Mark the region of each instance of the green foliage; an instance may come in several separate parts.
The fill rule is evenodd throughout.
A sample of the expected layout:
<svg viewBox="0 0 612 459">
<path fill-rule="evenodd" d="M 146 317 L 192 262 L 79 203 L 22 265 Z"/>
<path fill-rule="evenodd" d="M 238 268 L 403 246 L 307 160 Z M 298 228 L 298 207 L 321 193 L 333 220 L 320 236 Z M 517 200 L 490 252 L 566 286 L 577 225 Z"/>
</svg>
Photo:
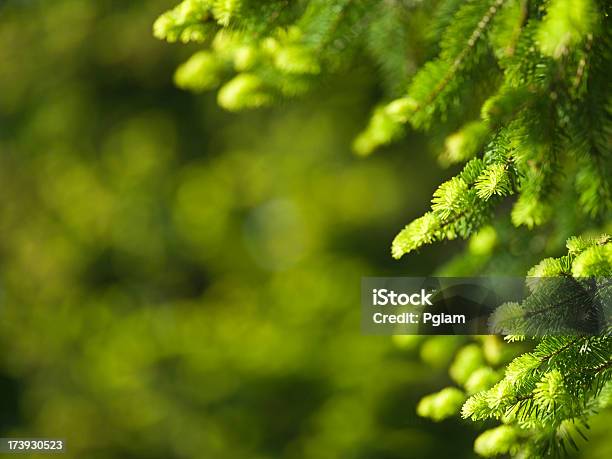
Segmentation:
<svg viewBox="0 0 612 459">
<path fill-rule="evenodd" d="M 210 7 L 212 2 L 205 0 L 185 0 L 172 10 L 167 12 L 156 21 L 154 27 L 154 33 L 156 37 L 165 39 L 170 42 L 180 41 L 184 43 L 192 42 L 201 42 L 205 40 L 210 29 L 210 25 L 206 23 L 210 16 Z"/>
<path fill-rule="evenodd" d="M 594 30 L 597 24 L 598 18 L 596 7 L 591 0 L 572 1 L 568 0 L 552 0 L 546 14 L 538 31 L 537 40 L 540 49 L 543 54 L 558 59 L 568 52 L 569 48 L 577 46 L 587 38 Z"/>
<path fill-rule="evenodd" d="M 485 161 L 492 151 L 502 152 L 505 159 L 489 166 L 475 182 L 476 197 L 485 201 L 494 196 L 519 194 L 511 213 L 513 225 L 531 228 L 547 223 L 553 214 L 553 200 L 572 185 L 571 174 L 578 166 L 572 200 L 566 206 L 576 205 L 583 215 L 608 219 L 611 213 L 609 140 L 611 125 L 609 94 L 598 84 L 609 67 L 610 26 L 605 33 L 598 24 L 608 17 L 598 5 L 586 0 L 575 2 L 551 2 L 536 11 L 532 1 L 514 9 L 519 2 L 505 2 L 498 6 L 506 16 L 502 22 L 491 21 L 489 52 L 497 61 L 500 83 L 482 106 L 480 121 L 471 122 L 447 138 L 442 159 L 450 163 L 473 157 L 486 137 L 493 138 L 482 154 Z M 404 243 L 421 224 L 409 225 L 394 240 L 393 255 L 398 257 L 432 241 L 470 236 L 489 220 L 486 214 L 490 207 L 466 198 L 456 199 L 441 212 L 439 197 L 449 185 L 443 185 L 434 194 L 433 210 L 439 218 L 437 224 L 428 228 L 431 233 L 429 237 L 420 236 L 419 243 Z M 447 112 L 453 111 L 445 91 L 452 91 L 442 75 L 432 75 L 432 69 L 442 61 L 450 62 L 450 57 L 479 59 L 478 51 L 469 46 L 475 41 L 469 41 L 463 48 L 442 45 L 438 59 L 427 65 L 417 74 L 411 88 L 417 99 L 424 94 L 431 94 L 423 111 L 418 103 L 412 114 L 406 114 L 401 122 L 410 122 L 415 128 L 429 128 L 434 121 L 441 122 L 440 107 L 448 107 Z M 459 209 L 469 213 L 475 204 L 480 205 L 479 218 L 458 219 Z M 516 33 L 503 33 L 497 29 L 507 27 L 508 15 L 516 16 L 510 24 L 523 23 Z M 501 36 L 511 36 L 504 53 L 495 53 L 495 41 Z M 596 113 L 594 124 L 585 125 L 585 112 Z M 486 14 L 474 29 L 475 38 L 488 20 Z M 462 36 L 449 27 L 446 32 L 450 42 Z M 452 84 L 460 88 L 464 83 L 459 74 L 452 77 Z M 592 140 L 606 137 L 609 145 L 597 147 Z M 581 133 L 572 128 L 572 135 L 566 135 L 567 126 L 581 126 Z M 463 24 L 470 15 L 458 15 L 456 21 Z M 570 172 L 565 178 L 560 172 L 563 168 Z M 589 81 L 584 88 L 585 71 Z M 470 84 L 479 78 L 471 75 Z M 582 86 L 580 95 L 575 91 Z"/>
<path fill-rule="evenodd" d="M 533 336 L 542 335 L 544 330 L 550 333 L 561 333 L 570 334 L 578 332 L 597 333 L 609 326 L 607 315 L 608 304 L 612 304 L 612 292 L 608 278 L 612 272 L 612 240 L 608 235 L 587 240 L 576 238 L 568 240 L 568 255 L 560 258 L 546 258 L 528 272 L 527 283 L 530 293 L 521 304 L 507 303 L 498 307 L 490 319 L 492 328 L 495 332 L 503 334 L 514 333 Z"/>
<path fill-rule="evenodd" d="M 379 66 L 391 93 L 397 93 L 407 79 L 407 69 L 404 61 L 407 51 L 407 18 L 405 9 L 398 3 L 386 4 L 363 0 L 317 0 L 294 2 L 279 0 L 263 2 L 255 0 L 187 0 L 162 15 L 154 24 L 155 37 L 172 42 L 179 41 L 207 44 L 207 65 L 199 68 L 192 67 L 193 72 L 178 72 L 176 79 L 181 87 L 195 91 L 219 88 L 219 104 L 228 110 L 234 111 L 268 105 L 278 98 L 302 94 L 313 85 L 314 77 L 346 68 L 358 49 L 364 49 Z"/>
<path fill-rule="evenodd" d="M 527 260 L 542 260 L 529 271 L 527 285 L 531 294 L 520 303 L 508 303 L 498 310 L 494 319 L 502 331 L 512 328 L 525 332 L 507 337 L 508 345 L 489 338 L 477 338 L 452 356 L 460 342 L 434 338 L 402 342 L 404 347 L 420 347 L 420 356 L 438 366 L 451 362 L 450 377 L 463 388 L 447 388 L 422 400 L 417 413 L 438 421 L 455 414 L 459 401 L 470 394 L 462 409 L 463 416 L 473 420 L 498 419 L 503 425 L 482 433 L 475 442 L 475 451 L 484 456 L 540 457 L 573 447 L 591 415 L 609 403 L 611 336 L 547 336 L 533 343 L 533 350 L 525 354 L 525 336 L 535 333 L 532 317 L 548 311 L 543 317 L 553 321 L 565 318 L 554 306 L 557 299 L 567 294 L 563 284 L 539 282 L 537 278 L 556 277 L 585 285 L 595 297 L 607 302 L 610 292 L 605 279 L 612 275 L 612 245 L 608 236 L 567 239 L 567 256 L 546 258 L 571 234 L 599 231 L 609 225 L 612 211 L 611 161 L 612 103 L 609 92 L 612 44 L 609 2 L 594 0 L 501 0 L 439 1 L 431 8 L 418 3 L 335 0 L 327 3 L 315 0 L 291 3 L 271 2 L 264 13 L 247 1 L 220 20 L 211 2 L 201 22 L 214 24 L 205 43 L 209 50 L 191 72 L 179 69 L 176 80 L 185 88 L 199 90 L 222 86 L 218 94 L 219 103 L 230 111 L 267 105 L 282 96 L 303 94 L 328 73 L 344 71 L 356 57 L 366 56 L 378 65 L 386 92 L 365 129 L 354 139 L 353 148 L 358 155 L 366 155 L 401 138 L 407 127 L 424 132 L 440 152 L 439 163 L 446 166 L 464 163 L 460 172 L 440 185 L 432 194 L 431 209 L 401 230 L 392 243 L 392 257 L 399 258 L 430 243 L 461 238 L 470 240 L 466 251 L 438 270 L 448 275 L 482 272 L 510 273 L 523 268 Z M 171 32 L 155 34 L 170 41 L 178 39 L 174 30 L 191 27 L 190 18 L 180 19 L 174 9 L 159 20 Z M 414 18 L 426 21 L 426 31 L 414 34 L 409 27 Z M 414 44 L 430 43 L 428 51 L 416 54 Z M 540 237 L 526 231 L 538 229 Z"/>
<path fill-rule="evenodd" d="M 517 437 L 515 430 L 511 426 L 503 425 L 489 430 L 482 433 L 476 440 L 474 446 L 475 451 L 480 455 L 486 457 L 491 457 L 514 452 L 514 447 Z"/>
<path fill-rule="evenodd" d="M 491 336 L 466 345 L 458 351 L 449 369 L 450 376 L 470 396 L 461 407 L 462 417 L 476 421 L 495 419 L 502 423 L 499 427 L 484 432 L 476 440 L 474 446 L 476 453 L 486 457 L 509 454 L 513 457 L 548 457 L 578 447 L 578 437 L 585 437 L 591 418 L 609 404 L 609 392 L 612 385 L 612 336 L 609 323 L 603 323 L 604 331 L 598 335 L 579 334 L 547 336 L 534 340 L 534 349 L 517 356 L 506 365 L 507 360 L 521 351 L 520 345 L 504 345 L 508 350 L 515 349 L 501 358 L 490 358 L 494 354 L 490 350 L 496 338 Z M 529 271 L 527 285 L 531 293 L 521 304 L 513 303 L 504 305 L 496 311 L 493 323 L 510 328 L 517 331 L 522 325 L 527 336 L 536 334 L 534 316 L 545 315 L 540 320 L 547 323 L 547 330 L 567 312 L 554 303 L 556 297 L 567 298 L 568 291 L 557 292 L 555 288 L 564 288 L 568 279 L 596 279 L 591 293 L 607 308 L 612 304 L 612 289 L 610 283 L 612 272 L 612 239 L 606 235 L 597 237 L 574 237 L 567 240 L 568 255 L 557 259 L 545 259 Z M 438 421 L 450 415 L 452 403 L 447 401 L 439 411 L 430 408 L 439 395 L 435 394 L 423 399 L 424 408 L 419 405 L 418 414 Z M 572 317 L 588 316 L 590 306 L 589 302 L 576 301 L 582 313 L 571 310 Z M 508 342 L 524 341 L 525 336 L 506 336 Z M 562 285 L 551 281 L 555 279 L 564 280 Z"/>
<path fill-rule="evenodd" d="M 392 259 L 378 254 L 399 214 L 418 202 L 398 165 L 416 169 L 418 157 L 389 163 L 383 156 L 366 162 L 340 152 L 363 122 L 373 85 L 367 78 L 333 79 L 311 99 L 305 98 L 277 109 L 228 116 L 209 98 L 196 99 L 172 86 L 171 71 L 184 55 L 179 46 L 169 46 L 150 38 L 151 18 L 173 0 L 103 1 L 62 0 L 44 1 L 5 0 L 0 2 L 0 37 L 5 46 L 0 46 L 0 356 L 0 437 L 64 438 L 68 447 L 61 459 L 303 459 L 380 457 L 402 459 L 409 448 L 422 459 L 437 459 L 441 456 L 471 457 L 471 445 L 458 422 L 446 429 L 410 415 L 417 406 L 413 394 L 437 390 L 438 384 L 427 365 L 387 340 L 361 337 L 354 307 L 360 299 L 354 281 L 364 274 L 394 268 Z M 415 176 L 431 184 L 436 171 L 426 170 Z M 249 65 L 249 52 L 241 52 L 241 65 Z M 441 445 L 435 440 L 442 432 L 448 441 Z M 434 264 L 435 256 L 424 255 L 425 263 Z M 439 348 L 435 356 L 447 363 Z"/>
<path fill-rule="evenodd" d="M 440 161 L 442 165 L 447 165 L 464 162 L 470 159 L 478 154 L 487 138 L 489 133 L 487 124 L 481 121 L 474 121 L 462 126 L 459 131 L 448 136 L 445 141 L 445 148 L 443 152 L 440 156 Z"/>
<path fill-rule="evenodd" d="M 486 448 L 496 454 L 506 453 L 510 448 L 514 455 L 529 454 L 533 457 L 545 456 L 576 445 L 575 433 L 584 437 L 583 431 L 588 428 L 589 418 L 608 402 L 601 398 L 602 390 L 609 384 L 612 350 L 612 338 L 608 335 L 592 337 L 546 337 L 537 344 L 534 350 L 513 360 L 506 369 L 504 378 L 489 389 L 477 393 L 468 399 L 462 409 L 463 417 L 478 420 L 490 418 L 501 420 L 505 428 L 511 428 L 515 434 L 510 444 L 500 440 L 502 446 L 498 449 Z M 475 446 L 478 452 L 478 439 Z"/>
<path fill-rule="evenodd" d="M 154 32 L 160 39 L 209 42 L 209 51 L 198 53 L 176 72 L 179 86 L 197 91 L 220 86 L 219 104 L 231 111 L 268 105 L 281 96 L 299 95 L 312 87 L 317 76 L 343 70 L 362 51 L 377 63 L 391 95 L 405 88 L 405 94 L 375 109 L 367 129 L 355 139 L 354 150 L 362 156 L 401 137 L 405 123 L 416 129 L 443 133 L 455 129 L 445 139 L 439 162 L 449 165 L 480 157 L 486 162 L 477 178 L 450 180 L 434 192 L 432 212 L 408 225 L 395 240 L 391 251 L 396 258 L 435 241 L 469 237 L 490 220 L 496 207 L 505 196 L 518 195 L 510 214 L 514 226 L 539 227 L 551 220 L 555 199 L 565 197 L 564 213 L 576 206 L 583 215 L 606 220 L 612 210 L 610 145 L 612 104 L 605 83 L 610 70 L 610 32 L 608 4 L 594 0 L 554 1 L 501 0 L 441 1 L 434 9 L 402 2 L 386 4 L 364 0 L 306 1 L 302 2 L 200 1 L 187 0 L 158 19 Z M 410 70 L 413 45 L 426 38 L 436 43 L 437 56 L 423 63 L 415 74 Z M 410 32 L 411 21 L 426 18 L 430 21 L 423 37 Z M 195 17 L 199 31 L 193 32 Z M 479 110 L 481 119 L 473 119 Z M 204 27 L 209 27 L 204 39 Z"/>
<path fill-rule="evenodd" d="M 484 365 L 484 360 L 482 350 L 476 345 L 466 345 L 457 354 L 449 370 L 450 375 L 454 381 L 460 384 L 465 384 L 471 375 L 478 369 Z"/>
<path fill-rule="evenodd" d="M 417 413 L 421 416 L 430 418 L 436 421 L 440 421 L 458 413 L 465 400 L 465 394 L 460 390 L 453 387 L 447 387 L 439 392 L 423 397 L 417 407 Z"/>
<path fill-rule="evenodd" d="M 66 458 L 346 459 L 471 457 L 474 432 L 501 425 L 475 442 L 477 453 L 536 457 L 549 445 L 578 443 L 583 416 L 590 422 L 589 445 L 578 453 L 590 459 L 611 457 L 609 431 L 612 395 L 608 372 L 609 348 L 605 341 L 587 337 L 571 344 L 556 336 L 539 341 L 516 335 L 504 342 L 498 337 L 363 337 L 358 334 L 356 279 L 365 274 L 395 273 L 421 275 L 434 269 L 451 276 L 478 273 L 522 274 L 538 261 L 538 275 L 608 275 L 610 246 L 593 234 L 610 233 L 609 2 L 599 1 L 495 1 L 455 0 L 198 0 L 185 1 L 157 21 L 153 33 L 177 46 L 151 41 L 151 17 L 179 1 L 3 0 L 0 7 L 0 133 L 0 341 L 1 437 L 59 437 L 67 439 Z M 414 245 L 467 236 L 466 251 L 425 250 L 399 265 L 379 252 L 402 217 L 422 210 L 422 190 L 435 190 L 434 182 L 451 182 L 436 194 L 430 221 L 407 241 Z M 506 398 L 517 391 L 532 398 L 536 411 L 534 426 L 488 415 L 514 403 Z M 232 111 L 268 106 L 283 99 L 311 94 L 273 110 L 229 116 L 207 98 L 188 98 L 171 86 L 171 71 L 178 86 L 197 92 L 214 90 L 221 105 Z M 372 110 L 372 123 L 353 142 L 360 155 L 387 144 L 389 153 L 363 161 L 344 153 Z M 453 383 L 420 409 L 442 423 L 417 419 L 415 394 L 432 392 Z M 454 181 L 425 157 L 429 149 L 440 152 L 439 163 L 462 170 Z M 454 416 L 465 405 L 485 418 L 472 423 Z M 571 233 L 586 236 L 569 240 L 567 256 L 561 257 L 563 243 Z M 454 375 L 441 383 L 439 370 L 451 366 Z"/>
<path fill-rule="evenodd" d="M 512 192 L 514 170 L 506 151 L 496 150 L 492 147 L 486 152 L 485 161 L 478 158 L 470 160 L 459 175 L 444 183 L 435 191 L 432 201 L 432 212 L 428 213 L 406 226 L 394 239 L 392 247 L 393 256 L 398 259 L 403 255 L 431 242 L 447 239 L 464 238 L 473 233 L 475 227 L 479 228 L 492 218 L 492 204 Z"/>
</svg>

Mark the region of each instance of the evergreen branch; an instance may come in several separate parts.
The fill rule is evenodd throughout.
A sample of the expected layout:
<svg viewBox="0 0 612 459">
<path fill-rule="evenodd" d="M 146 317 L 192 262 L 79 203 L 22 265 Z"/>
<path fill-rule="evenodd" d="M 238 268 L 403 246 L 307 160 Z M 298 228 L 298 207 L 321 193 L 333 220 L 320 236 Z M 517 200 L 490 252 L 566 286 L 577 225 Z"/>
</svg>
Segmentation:
<svg viewBox="0 0 612 459">
<path fill-rule="evenodd" d="M 557 350 L 550 354 L 545 356 L 541 359 L 541 363 L 543 364 L 547 362 L 556 356 L 568 349 L 582 340 L 584 340 L 584 337 L 578 337 L 574 339 L 573 339 Z"/>
<path fill-rule="evenodd" d="M 464 61 L 481 37 L 495 15 L 507 0 L 495 0 L 494 4 L 489 8 L 484 16 L 480 20 L 477 26 L 472 33 L 467 42 L 466 47 L 456 56 L 447 72 L 430 93 L 423 102 L 417 102 L 412 112 L 416 112 L 430 104 L 439 96 L 452 80 L 457 72 L 461 67 Z"/>
<path fill-rule="evenodd" d="M 515 30 L 511 39 L 506 49 L 506 56 L 513 56 L 515 53 L 518 40 L 524 27 L 528 20 L 529 16 L 529 0 L 522 0 L 520 7 L 520 16 L 519 27 Z"/>
<path fill-rule="evenodd" d="M 573 91 L 576 91 L 580 86 L 582 82 L 586 72 L 585 72 L 587 65 L 587 56 L 589 55 L 592 48 L 593 40 L 593 35 L 589 34 L 587 37 L 585 47 L 585 52 L 586 56 L 581 57 L 575 74 L 573 78 L 572 85 Z"/>
<path fill-rule="evenodd" d="M 608 361 L 601 365 L 595 368 L 590 369 L 589 371 L 591 371 L 595 373 L 600 373 L 606 370 L 607 369 L 612 368 L 612 360 L 608 360 Z"/>
<path fill-rule="evenodd" d="M 454 266 L 459 275 L 496 266 L 518 271 L 539 244 L 530 244 L 502 218 L 487 228 L 495 207 L 506 195 L 519 194 L 510 214 L 513 225 L 531 228 L 551 221 L 541 258 L 550 255 L 564 235 L 597 229 L 596 222 L 606 222 L 612 207 L 612 188 L 610 182 L 610 101 L 608 95 L 611 48 L 609 5 L 591 0 L 469 0 L 444 0 L 431 9 L 418 6 L 417 18 L 430 18 L 438 50 L 416 72 L 408 87 L 407 95 L 376 108 L 365 131 L 355 140 L 354 149 L 364 155 L 399 138 L 408 122 L 415 128 L 429 130 L 435 143 L 446 139 L 443 160 L 447 165 L 467 161 L 461 173 L 440 185 L 433 193 L 430 211 L 405 227 L 393 240 L 392 255 L 397 258 L 432 242 L 471 237 L 464 263 Z M 235 0 L 185 0 L 156 23 L 154 34 L 169 41 L 197 41 L 205 47 L 179 68 L 175 78 L 179 86 L 196 91 L 219 88 L 218 103 L 229 110 L 260 107 L 282 98 L 306 93 L 323 75 L 333 73 L 366 56 L 386 73 L 391 94 L 406 93 L 407 77 L 423 53 L 415 52 L 409 39 L 421 39 L 395 9 L 375 0 L 321 0 L 256 2 Z M 605 401 L 612 376 L 612 337 L 608 334 L 591 336 L 585 333 L 577 336 L 548 335 L 538 339 L 531 353 L 522 347 L 503 358 L 486 348 L 485 340 L 477 338 L 458 352 L 448 373 L 461 388 L 447 388 L 421 401 L 418 414 L 439 420 L 455 414 L 464 400 L 461 416 L 475 420 L 498 419 L 503 424 L 482 434 L 474 443 L 477 453 L 532 457 L 564 451 L 581 432 L 577 424 L 586 422 Z M 612 247 L 609 236 L 598 238 L 572 238 L 567 241 L 567 256 L 544 259 L 529 271 L 527 298 L 498 309 L 499 318 L 528 332 L 546 330 L 537 324 L 546 321 L 548 330 L 576 316 L 594 330 L 610 324 L 598 308 L 612 296 L 608 279 L 612 276 Z M 557 277 L 560 283 L 539 282 L 541 277 Z M 562 288 L 571 281 L 582 290 Z M 575 215 L 577 206 L 591 220 Z"/>
</svg>

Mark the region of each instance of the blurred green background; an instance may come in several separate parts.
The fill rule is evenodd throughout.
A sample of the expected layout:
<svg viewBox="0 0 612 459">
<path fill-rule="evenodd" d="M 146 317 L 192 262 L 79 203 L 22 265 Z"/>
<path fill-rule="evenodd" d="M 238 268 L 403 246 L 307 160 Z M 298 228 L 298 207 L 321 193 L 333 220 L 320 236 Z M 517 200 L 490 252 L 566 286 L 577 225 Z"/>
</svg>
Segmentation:
<svg viewBox="0 0 612 459">
<path fill-rule="evenodd" d="M 217 108 L 213 95 L 194 96 L 173 87 L 172 72 L 194 49 L 160 42 L 151 37 L 151 24 L 173 1 L 0 0 L 0 437 L 35 436 L 66 438 L 70 458 L 309 458 L 416 458 L 471 457 L 476 428 L 455 419 L 436 424 L 416 417 L 415 406 L 420 397 L 449 383 L 444 367 L 461 338 L 431 340 L 417 352 L 406 342 L 360 335 L 359 282 L 366 275 L 427 275 L 462 244 L 433 247 L 400 263 L 391 261 L 389 243 L 403 224 L 424 211 L 442 173 L 418 136 L 413 136 L 372 158 L 359 160 L 350 153 L 350 141 L 363 126 L 380 93 L 373 65 L 366 63 L 324 84 L 315 95 L 267 110 L 232 116 Z"/>
</svg>

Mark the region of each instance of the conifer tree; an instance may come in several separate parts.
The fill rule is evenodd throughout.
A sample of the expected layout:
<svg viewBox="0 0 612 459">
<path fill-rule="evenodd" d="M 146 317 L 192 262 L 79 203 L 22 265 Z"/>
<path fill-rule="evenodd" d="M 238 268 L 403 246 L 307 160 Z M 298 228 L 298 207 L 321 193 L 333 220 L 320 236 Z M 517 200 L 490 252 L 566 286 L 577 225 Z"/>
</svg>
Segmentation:
<svg viewBox="0 0 612 459">
<path fill-rule="evenodd" d="M 603 332 L 599 334 L 548 335 L 534 341 L 533 349 L 514 358 L 512 348 L 503 355 L 496 342 L 496 336 L 489 336 L 463 346 L 457 353 L 449 370 L 450 376 L 461 388 L 449 387 L 423 398 L 418 407 L 419 415 L 440 421 L 461 411 L 462 417 L 476 421 L 494 419 L 501 422 L 500 426 L 483 432 L 475 441 L 475 451 L 485 457 L 508 454 L 518 458 L 558 456 L 577 446 L 578 437 L 586 438 L 590 418 L 600 410 L 609 407 L 612 401 L 612 340 L 610 333 L 612 323 L 602 323 Z M 550 285 L 550 279 L 596 279 L 592 295 L 608 307 L 608 317 L 612 302 L 611 262 L 612 238 L 605 235 L 597 238 L 572 238 L 567 241 L 568 254 L 562 257 L 545 259 L 531 270 L 527 282 L 531 294 L 521 304 L 513 303 L 504 305 L 495 312 L 493 321 L 515 330 L 522 324 L 533 325 L 526 317 L 545 308 L 549 309 L 555 294 L 555 285 Z M 505 335 L 507 342 L 526 341 L 526 335 Z M 588 312 L 588 305 L 580 302 L 579 309 Z M 533 336 L 537 331 L 527 328 L 526 332 Z M 552 315 L 559 315 L 559 308 L 553 308 Z"/>
<path fill-rule="evenodd" d="M 592 236 L 569 238 L 564 257 L 543 259 L 527 274 L 531 277 L 595 278 L 595 294 L 609 301 L 612 270 L 612 241 L 605 233 L 612 211 L 611 111 L 612 105 L 609 83 L 612 72 L 611 3 L 603 0 L 442 0 L 434 2 L 359 0 L 185 0 L 155 21 L 154 35 L 170 42 L 198 42 L 202 48 L 176 70 L 175 81 L 180 87 L 194 91 L 216 90 L 219 105 L 230 111 L 261 107 L 280 99 L 304 94 L 328 74 L 342 72 L 363 55 L 377 64 L 387 97 L 374 111 L 369 122 L 352 146 L 357 154 L 365 155 L 400 138 L 407 128 L 425 131 L 438 151 L 441 166 L 461 165 L 461 171 L 434 190 L 430 211 L 408 224 L 392 242 L 392 256 L 398 258 L 434 242 L 469 237 L 467 252 L 440 269 L 441 274 L 466 274 L 484 271 L 486 267 L 511 270 L 506 247 L 525 230 L 563 239 L 573 232 Z M 518 457 L 539 457 L 559 453 L 576 444 L 576 436 L 583 436 L 590 416 L 610 403 L 612 371 L 612 341 L 608 324 L 603 324 L 604 332 L 595 336 L 547 336 L 533 340 L 533 349 L 518 356 L 511 344 L 496 343 L 494 337 L 478 338 L 458 351 L 449 373 L 458 385 L 422 399 L 418 413 L 438 421 L 459 412 L 471 420 L 498 419 L 501 425 L 480 435 L 474 450 L 484 456 L 507 454 Z M 520 304 L 506 304 L 495 313 L 499 325 L 521 323 L 551 293 L 538 297 L 537 286 L 531 282 L 531 295 Z M 414 69 L 408 63 L 419 60 L 417 49 L 425 45 L 430 54 Z M 525 340 L 524 336 L 506 336 L 507 341 Z"/>
</svg>

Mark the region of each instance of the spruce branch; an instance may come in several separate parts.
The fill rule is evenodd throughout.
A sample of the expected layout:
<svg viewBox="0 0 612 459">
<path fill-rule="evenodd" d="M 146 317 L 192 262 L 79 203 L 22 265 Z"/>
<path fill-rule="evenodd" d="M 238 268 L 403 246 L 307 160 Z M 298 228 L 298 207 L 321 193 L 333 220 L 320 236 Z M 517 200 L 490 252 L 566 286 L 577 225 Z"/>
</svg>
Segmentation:
<svg viewBox="0 0 612 459">
<path fill-rule="evenodd" d="M 439 96 L 455 75 L 477 43 L 481 38 L 495 15 L 507 0 L 495 0 L 494 2 L 478 22 L 478 23 L 467 41 L 466 45 L 454 59 L 448 71 L 431 92 L 422 102 L 417 102 L 416 106 L 413 108 L 413 112 L 419 111 L 424 107 L 430 104 L 435 98 Z"/>
</svg>

